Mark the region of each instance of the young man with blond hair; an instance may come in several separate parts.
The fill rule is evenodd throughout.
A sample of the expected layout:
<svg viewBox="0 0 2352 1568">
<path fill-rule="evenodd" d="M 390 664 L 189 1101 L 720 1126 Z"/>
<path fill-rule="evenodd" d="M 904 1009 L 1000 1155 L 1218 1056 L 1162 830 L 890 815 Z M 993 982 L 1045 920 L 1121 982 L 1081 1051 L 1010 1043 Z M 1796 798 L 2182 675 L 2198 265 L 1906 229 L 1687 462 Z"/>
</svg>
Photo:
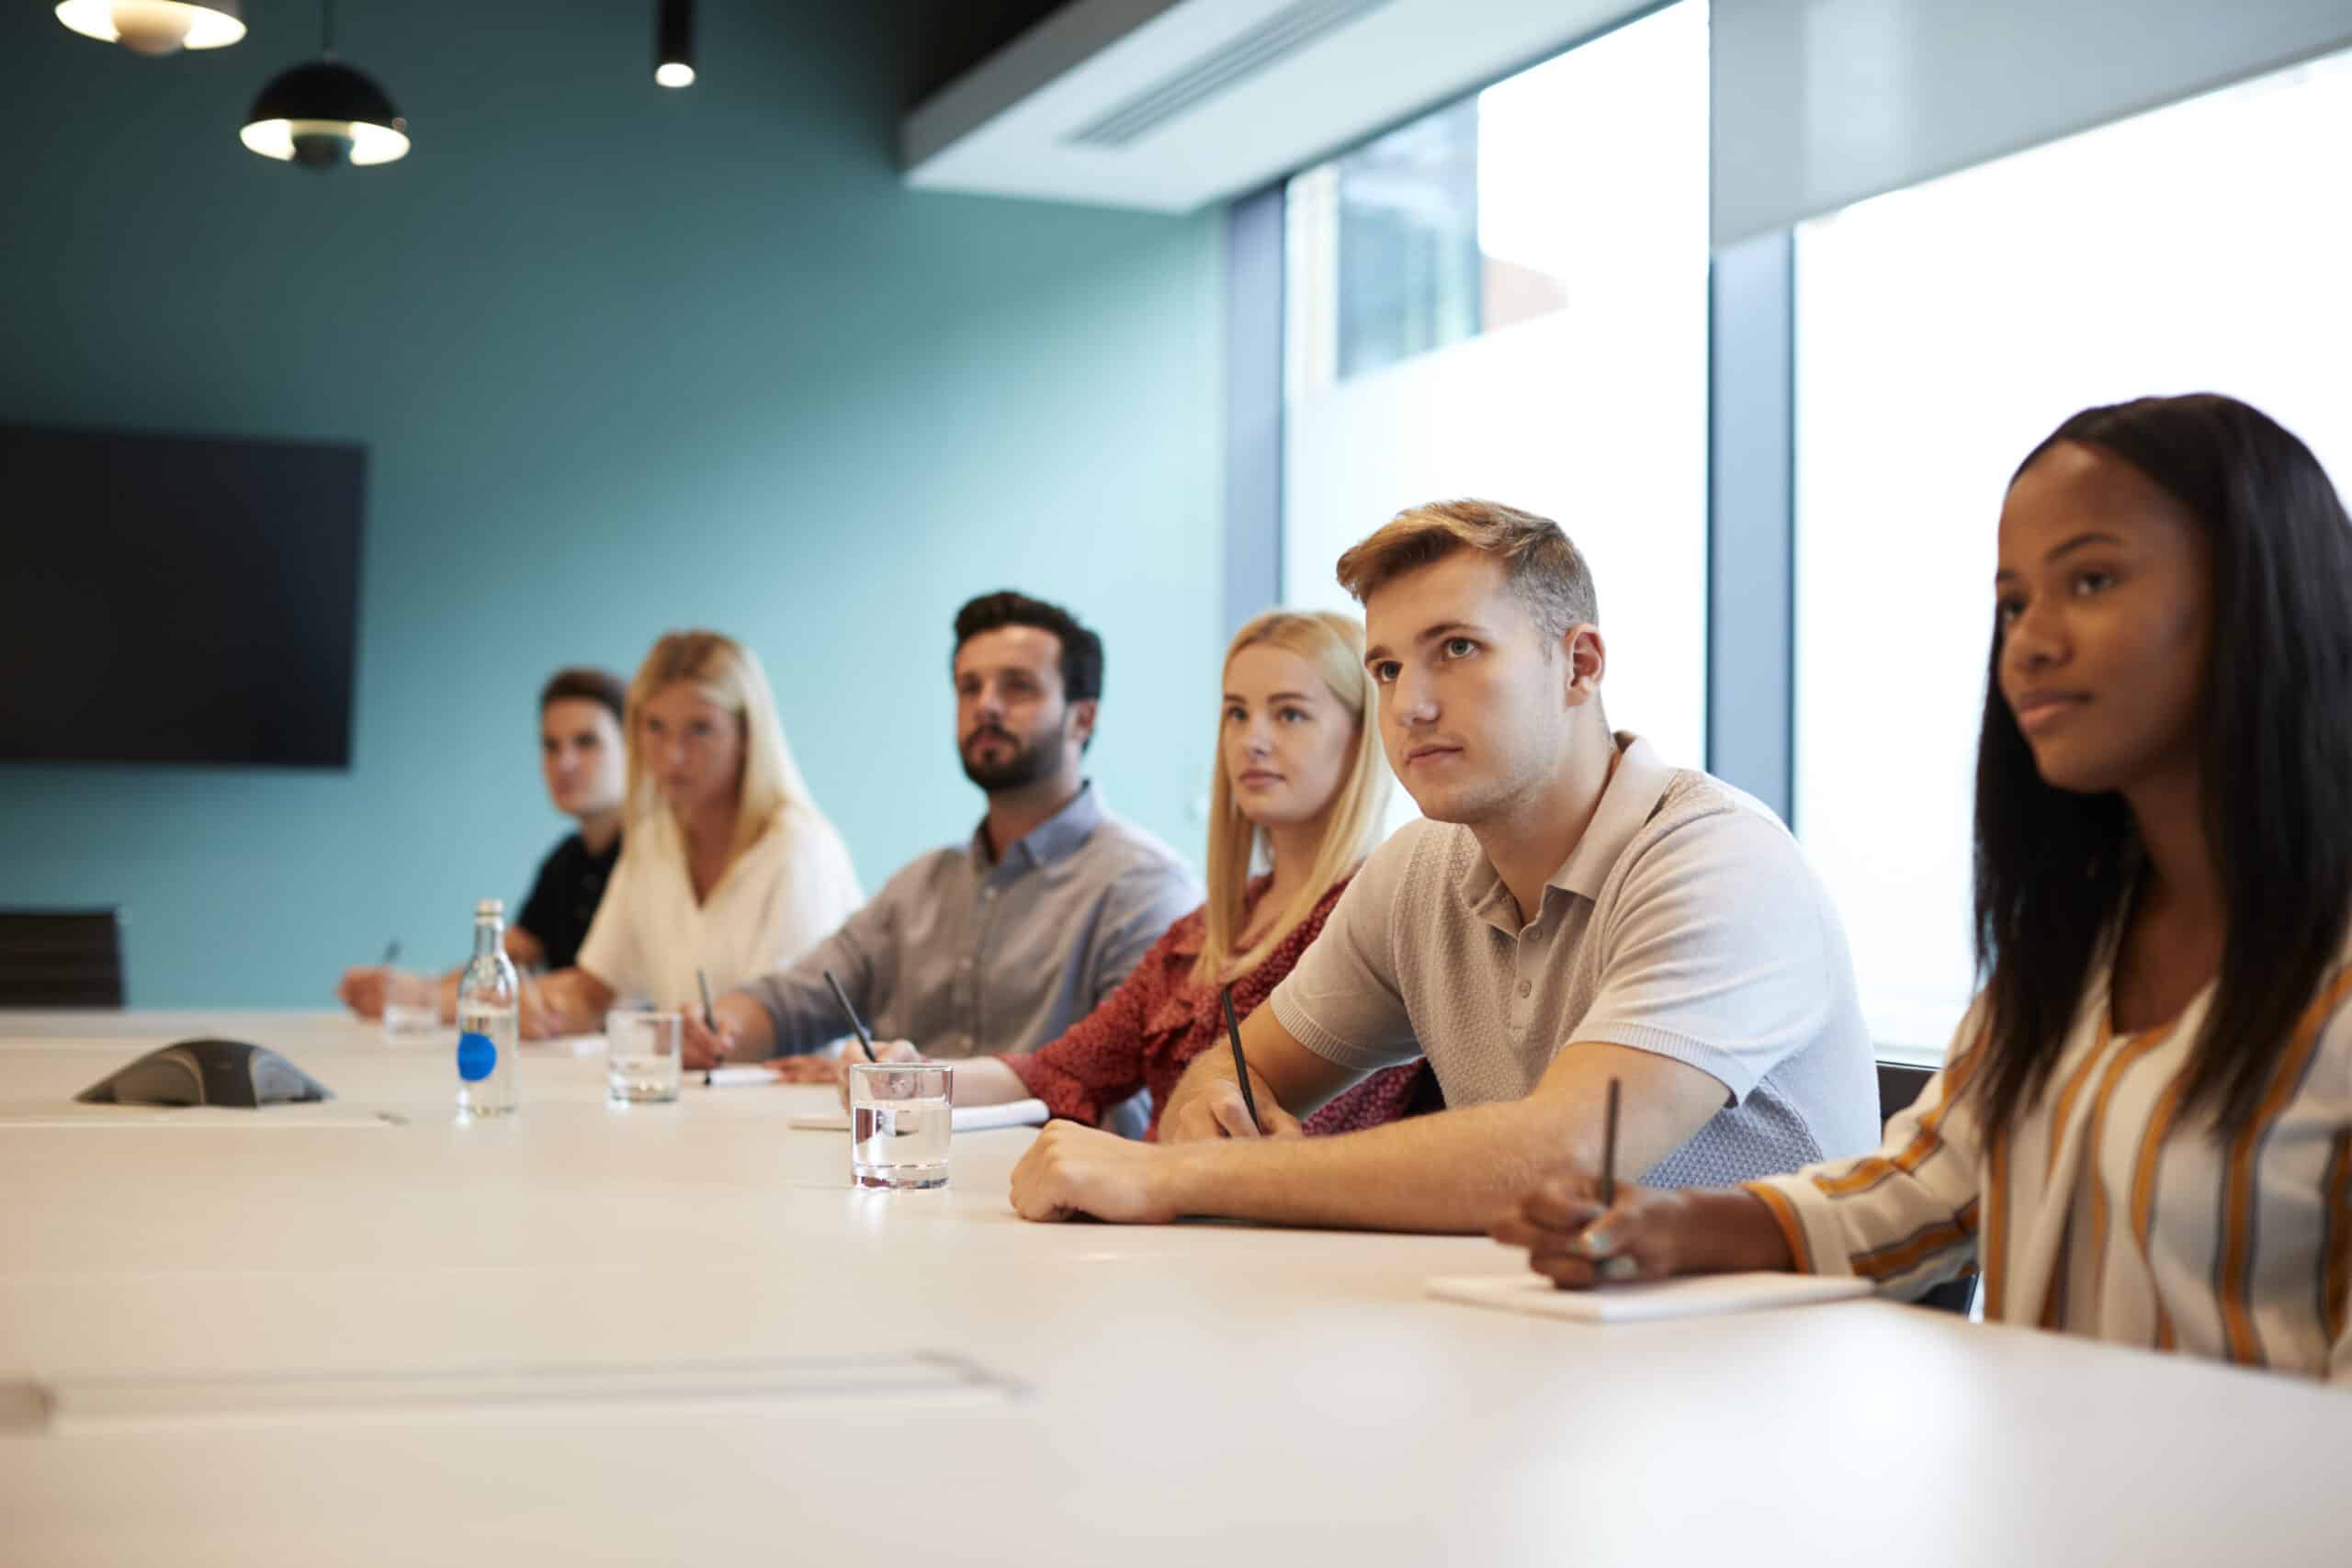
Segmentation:
<svg viewBox="0 0 2352 1568">
<path fill-rule="evenodd" d="M 1784 827 L 1760 804 L 1700 771 L 1673 768 L 1635 735 L 1611 731 L 1600 699 L 1607 659 L 1589 570 L 1557 524 L 1495 503 L 1455 501 L 1405 512 L 1340 558 L 1339 579 L 1363 605 L 1385 754 L 1424 815 L 1374 852 L 1299 964 L 1241 1029 L 1259 1118 L 1249 1116 L 1228 1052 L 1200 1056 L 1170 1100 L 1158 1148 L 1123 1144 L 1063 1122 L 1048 1126 L 1013 1174 L 1012 1201 L 1025 1217 L 1153 1221 L 1211 1213 L 1286 1224 L 1454 1232 L 1483 1230 L 1547 1179 L 1600 1167 L 1608 1083 L 1622 1085 L 1617 1173 L 1657 1184 L 1734 1181 L 1876 1145 L 1875 1076 L 1842 928 L 1825 891 Z M 1297 1120 L 1369 1072 L 1426 1054 L 1444 1090 L 1446 1112 L 1339 1137 L 1296 1139 Z"/>
</svg>

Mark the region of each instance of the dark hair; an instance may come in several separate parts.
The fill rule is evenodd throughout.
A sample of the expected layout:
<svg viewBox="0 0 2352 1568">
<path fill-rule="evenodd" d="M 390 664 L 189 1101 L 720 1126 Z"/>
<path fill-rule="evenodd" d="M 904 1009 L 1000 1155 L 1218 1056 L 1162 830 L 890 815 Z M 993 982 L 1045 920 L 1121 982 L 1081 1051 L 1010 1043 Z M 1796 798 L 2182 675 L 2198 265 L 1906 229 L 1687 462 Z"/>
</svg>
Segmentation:
<svg viewBox="0 0 2352 1568">
<path fill-rule="evenodd" d="M 2211 1107 L 2217 1128 L 2233 1133 L 2248 1123 L 2302 1012 L 2340 959 L 2352 910 L 2352 523 L 2323 468 L 2302 442 L 2258 411 L 2228 397 L 2202 393 L 2093 408 L 2069 418 L 2023 461 L 2018 476 L 2059 443 L 2083 444 L 2130 465 L 2180 502 L 2205 530 L 2210 550 L 2211 660 L 2204 676 L 2200 807 L 2222 897 L 2225 935 L 2214 1001 L 2194 1047 L 2182 1108 Z M 2071 794 L 2044 784 L 1997 683 L 2002 635 L 1996 619 L 1981 728 L 1975 804 L 1975 935 L 1991 1027 L 1977 1078 L 1988 1123 L 2000 1126 L 2045 1089 L 2101 945 L 2122 926 L 2139 854 L 2132 820 L 2120 795 Z"/>
<path fill-rule="evenodd" d="M 1061 672 L 1066 701 L 1100 699 L 1103 682 L 1104 655 L 1101 638 L 1059 606 L 1007 589 L 976 597 L 958 609 L 954 624 L 956 651 L 978 635 L 1007 626 L 1028 626 L 1052 633 L 1059 641 Z"/>
<path fill-rule="evenodd" d="M 542 687 L 538 706 L 542 716 L 549 705 L 561 700 L 585 700 L 596 702 L 610 711 L 617 724 L 625 725 L 626 686 L 616 675 L 594 667 L 571 667 L 558 671 Z"/>
</svg>

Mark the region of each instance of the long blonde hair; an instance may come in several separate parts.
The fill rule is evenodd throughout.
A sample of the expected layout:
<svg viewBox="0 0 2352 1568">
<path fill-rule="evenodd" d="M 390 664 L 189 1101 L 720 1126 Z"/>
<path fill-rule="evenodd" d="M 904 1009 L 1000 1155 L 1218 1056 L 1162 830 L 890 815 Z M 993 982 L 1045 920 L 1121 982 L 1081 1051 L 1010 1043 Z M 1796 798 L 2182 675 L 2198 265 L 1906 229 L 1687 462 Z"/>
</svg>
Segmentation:
<svg viewBox="0 0 2352 1568">
<path fill-rule="evenodd" d="M 738 812 L 730 861 L 758 839 L 781 807 L 797 802 L 815 806 L 787 746 L 769 682 L 754 652 L 731 639 L 710 630 L 670 632 L 658 640 L 632 679 L 628 692 L 625 733 L 628 760 L 627 798 L 631 820 L 647 820 L 666 807 L 647 765 L 639 736 L 643 706 L 655 694 L 673 684 L 690 683 L 703 699 L 734 713 L 739 722 L 743 751 L 738 780 Z"/>
<path fill-rule="evenodd" d="M 1307 660 L 1358 728 L 1351 765 L 1328 808 L 1323 835 L 1306 879 L 1258 942 L 1246 952 L 1236 952 L 1244 931 L 1247 888 L 1253 860 L 1266 835 L 1242 814 L 1234 798 L 1224 760 L 1222 703 L 1209 830 L 1205 942 L 1192 976 L 1197 985 L 1221 984 L 1253 970 L 1309 915 L 1336 884 L 1350 876 L 1378 841 L 1392 779 L 1381 750 L 1374 711 L 1374 684 L 1363 664 L 1364 631 L 1360 620 L 1337 613 L 1275 610 L 1258 615 L 1238 632 L 1227 649 L 1227 664 L 1245 648 L 1262 643 L 1283 649 Z"/>
</svg>

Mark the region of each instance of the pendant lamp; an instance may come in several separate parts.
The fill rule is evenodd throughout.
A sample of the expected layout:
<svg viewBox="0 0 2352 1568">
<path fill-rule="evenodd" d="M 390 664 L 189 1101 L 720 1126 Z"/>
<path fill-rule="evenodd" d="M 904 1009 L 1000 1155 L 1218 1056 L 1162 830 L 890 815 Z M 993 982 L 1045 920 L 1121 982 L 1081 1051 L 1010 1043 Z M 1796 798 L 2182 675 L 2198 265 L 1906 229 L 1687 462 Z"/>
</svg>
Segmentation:
<svg viewBox="0 0 2352 1568">
<path fill-rule="evenodd" d="M 655 82 L 665 88 L 680 88 L 692 85 L 695 78 L 693 44 L 693 0 L 659 0 L 657 24 Z"/>
<path fill-rule="evenodd" d="M 201 50 L 233 45 L 246 35 L 238 0 L 62 0 L 53 8 L 59 20 L 71 30 L 104 41 L 119 43 L 136 53 L 152 56 L 166 55 L 184 49 Z"/>
<path fill-rule="evenodd" d="M 368 165 L 397 161 L 411 150 L 405 125 L 382 88 L 369 77 L 334 59 L 333 0 L 322 0 L 323 59 L 289 69 L 269 81 L 255 97 L 240 134 L 244 146 L 260 155 L 324 171 L 343 164 Z"/>
</svg>

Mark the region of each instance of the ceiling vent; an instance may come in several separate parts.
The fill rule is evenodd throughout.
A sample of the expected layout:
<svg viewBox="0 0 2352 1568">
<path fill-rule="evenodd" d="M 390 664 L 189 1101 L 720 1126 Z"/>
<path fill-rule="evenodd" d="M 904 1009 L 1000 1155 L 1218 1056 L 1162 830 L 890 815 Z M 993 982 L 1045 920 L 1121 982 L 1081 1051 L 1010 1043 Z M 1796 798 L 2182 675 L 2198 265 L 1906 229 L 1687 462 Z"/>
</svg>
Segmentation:
<svg viewBox="0 0 2352 1568">
<path fill-rule="evenodd" d="M 1297 0 L 1170 78 L 1136 95 L 1064 138 L 1073 144 L 1111 148 L 1124 147 L 1181 115 L 1267 69 L 1356 18 L 1391 4 L 1393 0 Z"/>
<path fill-rule="evenodd" d="M 1432 107 L 1456 100 L 1652 8 L 1655 0 L 1071 0 L 904 117 L 899 136 L 906 181 L 920 187 L 1182 213 L 1267 186 Z"/>
</svg>

